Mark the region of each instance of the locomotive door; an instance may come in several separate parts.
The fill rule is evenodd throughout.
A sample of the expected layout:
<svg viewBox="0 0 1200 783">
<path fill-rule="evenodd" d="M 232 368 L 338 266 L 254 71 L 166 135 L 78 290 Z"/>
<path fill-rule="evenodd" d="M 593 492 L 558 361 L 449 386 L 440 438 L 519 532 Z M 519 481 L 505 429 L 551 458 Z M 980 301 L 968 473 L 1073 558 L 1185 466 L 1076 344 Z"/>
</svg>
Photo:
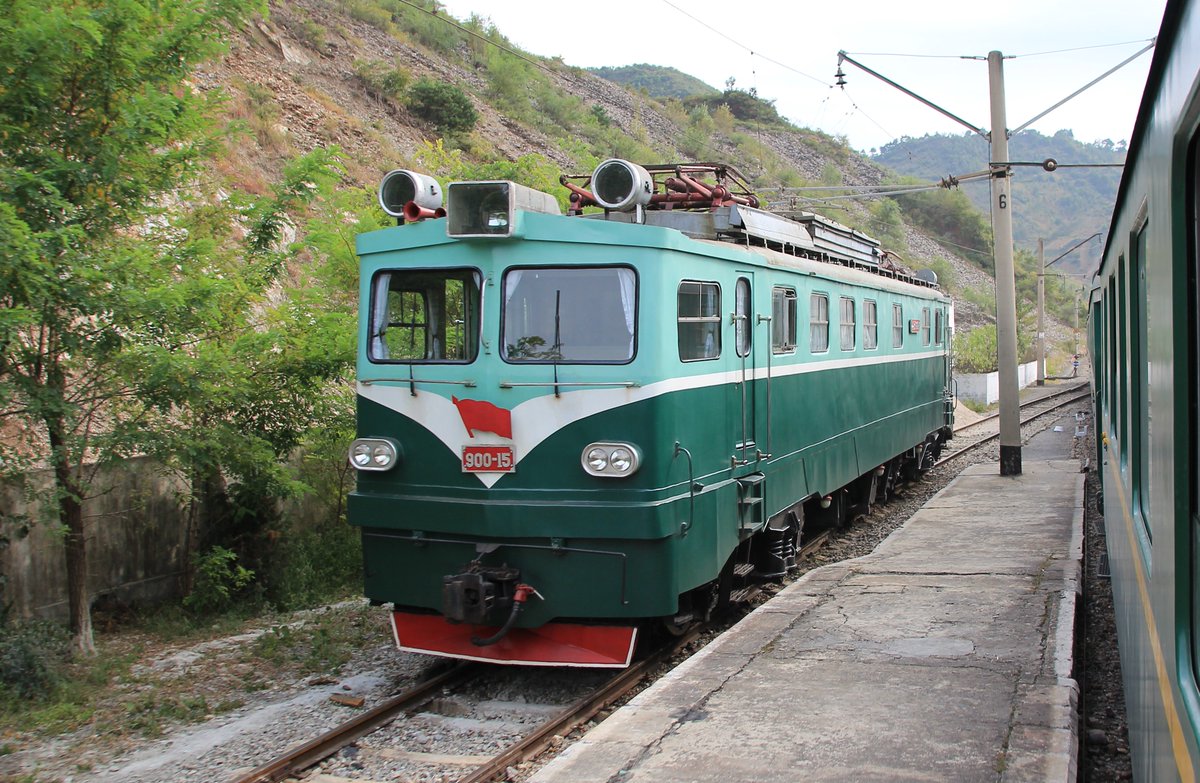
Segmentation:
<svg viewBox="0 0 1200 783">
<path fill-rule="evenodd" d="M 738 416 L 734 423 L 734 451 L 731 459 L 738 488 L 738 514 L 740 530 L 748 532 L 765 525 L 765 476 L 762 471 L 765 448 L 762 441 L 766 436 L 765 412 L 769 403 L 769 339 L 756 339 L 759 322 L 770 320 L 759 316 L 754 307 L 754 273 L 750 271 L 740 272 L 735 284 L 732 319 L 733 341 L 738 368 L 737 396 L 735 406 Z M 763 355 L 767 355 L 767 378 L 760 377 L 764 368 Z"/>
<path fill-rule="evenodd" d="M 757 442 L 756 411 L 757 407 L 755 378 L 756 372 L 754 331 L 756 316 L 753 306 L 752 273 L 744 272 L 737 278 L 734 295 L 734 311 L 732 315 L 734 346 L 738 364 L 738 417 L 735 425 L 733 461 L 739 466 L 754 465 Z"/>
</svg>

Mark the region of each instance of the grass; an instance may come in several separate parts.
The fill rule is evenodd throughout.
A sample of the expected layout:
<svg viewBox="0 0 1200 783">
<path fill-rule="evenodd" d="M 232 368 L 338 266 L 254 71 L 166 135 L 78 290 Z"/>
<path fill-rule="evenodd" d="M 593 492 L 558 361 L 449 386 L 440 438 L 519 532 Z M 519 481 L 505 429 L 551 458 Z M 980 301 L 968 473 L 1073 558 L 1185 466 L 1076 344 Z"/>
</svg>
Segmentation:
<svg viewBox="0 0 1200 783">
<path fill-rule="evenodd" d="M 91 725 L 95 735 L 112 739 L 128 736 L 160 737 L 176 725 L 197 723 L 245 705 L 247 695 L 316 673 L 336 676 L 358 650 L 387 641 L 383 612 L 358 604 L 308 611 L 277 620 L 264 631 L 261 620 L 243 606 L 221 616 L 198 619 L 174 607 L 138 618 L 131 627 L 97 635 L 97 657 L 70 662 L 60 684 L 34 699 L 0 698 L 0 735 L 7 739 L 25 734 L 41 739 L 60 736 Z M 223 643 L 228 637 L 260 631 L 256 639 Z M 175 652 L 190 652 L 177 666 L 163 666 Z M 0 755 L 15 752 L 24 742 L 0 746 Z"/>
</svg>

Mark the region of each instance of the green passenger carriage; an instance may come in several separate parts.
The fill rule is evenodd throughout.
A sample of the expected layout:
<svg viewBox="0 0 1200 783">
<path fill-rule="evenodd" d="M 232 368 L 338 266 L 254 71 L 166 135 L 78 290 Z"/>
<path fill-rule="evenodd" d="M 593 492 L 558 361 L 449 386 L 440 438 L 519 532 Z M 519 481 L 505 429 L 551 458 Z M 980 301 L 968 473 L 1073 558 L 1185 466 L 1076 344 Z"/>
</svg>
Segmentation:
<svg viewBox="0 0 1200 783">
<path fill-rule="evenodd" d="M 360 236 L 361 304 L 358 349 L 358 438 L 350 452 L 359 480 L 349 502 L 350 523 L 362 528 L 367 596 L 392 605 L 397 643 L 406 650 L 507 663 L 619 667 L 629 664 L 639 629 L 651 623 L 674 629 L 706 615 L 750 579 L 780 576 L 793 566 L 806 519 L 839 520 L 891 492 L 898 478 L 929 466 L 951 428 L 949 357 L 952 304 L 933 282 L 898 272 L 871 238 L 810 214 L 792 220 L 759 209 L 732 169 L 717 165 L 642 166 L 610 159 L 572 191 L 570 215 L 561 215 L 554 198 L 508 182 L 451 183 L 444 212 L 437 182 L 409 171 L 392 172 L 379 189 L 383 208 L 412 222 Z"/>
<path fill-rule="evenodd" d="M 1101 264 L 1092 281 L 1088 336 L 1093 366 L 1098 474 L 1102 483 L 1107 568 L 1111 576 L 1134 779 L 1139 781 L 1200 780 L 1200 424 L 1200 166 L 1200 4 L 1187 0 L 1168 0 L 1127 157 Z"/>
</svg>

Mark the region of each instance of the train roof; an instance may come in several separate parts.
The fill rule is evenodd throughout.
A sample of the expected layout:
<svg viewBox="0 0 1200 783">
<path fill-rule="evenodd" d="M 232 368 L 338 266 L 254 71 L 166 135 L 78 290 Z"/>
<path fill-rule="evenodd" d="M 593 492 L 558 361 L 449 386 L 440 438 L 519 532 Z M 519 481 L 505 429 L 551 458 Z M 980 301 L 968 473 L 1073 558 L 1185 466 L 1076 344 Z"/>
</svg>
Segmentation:
<svg viewBox="0 0 1200 783">
<path fill-rule="evenodd" d="M 1119 186 L 1110 223 L 1114 223 L 1126 205 L 1133 180 L 1133 175 L 1149 132 L 1154 110 L 1173 51 L 1178 43 L 1183 19 L 1190 0 L 1167 0 L 1163 18 L 1156 41 L 1155 49 L 1134 127 L 1126 153 L 1126 163 Z M 1101 273 L 1114 235 L 1110 232 L 1106 238 L 1101 263 L 1093 275 L 1093 279 Z"/>
</svg>

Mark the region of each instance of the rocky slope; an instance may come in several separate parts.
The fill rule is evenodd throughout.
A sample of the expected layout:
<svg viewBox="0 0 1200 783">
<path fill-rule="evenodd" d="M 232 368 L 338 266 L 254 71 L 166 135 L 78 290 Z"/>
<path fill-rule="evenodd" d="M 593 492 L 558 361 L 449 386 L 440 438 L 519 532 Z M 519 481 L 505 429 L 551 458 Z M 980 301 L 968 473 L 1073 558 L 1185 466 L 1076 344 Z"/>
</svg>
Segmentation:
<svg viewBox="0 0 1200 783">
<path fill-rule="evenodd" d="M 218 166 L 218 173 L 235 186 L 254 192 L 264 192 L 289 157 L 325 145 L 338 145 L 347 156 L 347 183 L 371 187 L 382 173 L 394 167 L 416 167 L 415 154 L 440 134 L 397 101 L 370 95 L 354 71 L 356 62 L 394 63 L 416 79 L 430 77 L 459 86 L 470 98 L 480 118 L 466 143 L 465 155 L 513 160 L 535 152 L 565 172 L 578 172 L 581 166 L 556 140 L 536 128 L 509 118 L 490 104 L 488 75 L 469 52 L 456 52 L 450 58 L 419 43 L 410 36 L 391 34 L 345 13 L 344 5 L 324 0 L 272 1 L 269 16 L 231 34 L 229 53 L 197 74 L 194 85 L 201 89 L 222 88 L 229 96 L 229 114 L 247 129 Z M 552 60 L 542 62 L 541 69 L 562 93 L 575 96 L 587 105 L 600 107 L 610 123 L 647 146 L 686 161 L 677 148 L 684 131 L 666 105 L 584 71 Z M 846 186 L 880 184 L 886 171 L 820 133 L 779 129 L 752 129 L 745 134 L 806 181 L 820 181 L 833 175 Z M 940 259 L 955 270 L 953 287 L 992 292 L 990 274 L 948 252 L 921 232 L 908 227 L 905 263 L 916 269 Z M 713 133 L 709 147 L 753 177 L 756 166 L 729 136 Z M 991 314 L 962 299 L 957 308 L 957 325 L 960 332 L 991 320 Z M 854 223 L 866 207 L 854 203 L 842 222 Z"/>
</svg>

